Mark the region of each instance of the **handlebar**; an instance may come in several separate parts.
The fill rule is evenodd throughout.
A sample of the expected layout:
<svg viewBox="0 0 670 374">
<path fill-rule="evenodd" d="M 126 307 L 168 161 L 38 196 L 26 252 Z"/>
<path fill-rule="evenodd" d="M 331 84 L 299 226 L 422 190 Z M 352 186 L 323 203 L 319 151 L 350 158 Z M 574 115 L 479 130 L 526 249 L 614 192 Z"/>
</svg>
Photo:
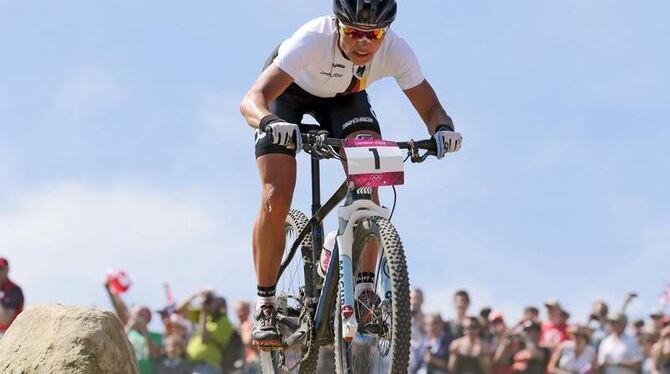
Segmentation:
<svg viewBox="0 0 670 374">
<path fill-rule="evenodd" d="M 335 156 L 330 148 L 338 148 L 342 147 L 342 139 L 327 137 L 328 133 L 323 131 L 315 133 L 302 133 L 302 141 L 304 150 L 309 153 L 320 158 L 330 158 Z M 404 142 L 395 142 L 399 148 L 407 150 L 408 155 L 413 163 L 419 163 L 425 161 L 429 155 L 436 155 L 436 144 L 434 139 L 431 138 L 417 141 L 411 140 Z M 419 150 L 426 150 L 423 154 L 419 154 Z"/>
<path fill-rule="evenodd" d="M 329 158 L 343 158 L 337 153 L 342 146 L 342 139 L 336 138 L 328 137 L 329 133 L 323 130 L 317 125 L 301 123 L 299 124 L 303 146 L 302 148 L 314 158 L 324 159 Z M 407 150 L 408 156 L 413 163 L 419 163 L 425 161 L 430 156 L 435 156 L 437 147 L 435 140 L 432 138 L 415 141 L 411 139 L 405 142 L 395 142 L 399 148 Z M 271 131 L 267 131 L 268 135 L 271 135 Z M 427 151 L 421 154 L 420 150 Z"/>
</svg>

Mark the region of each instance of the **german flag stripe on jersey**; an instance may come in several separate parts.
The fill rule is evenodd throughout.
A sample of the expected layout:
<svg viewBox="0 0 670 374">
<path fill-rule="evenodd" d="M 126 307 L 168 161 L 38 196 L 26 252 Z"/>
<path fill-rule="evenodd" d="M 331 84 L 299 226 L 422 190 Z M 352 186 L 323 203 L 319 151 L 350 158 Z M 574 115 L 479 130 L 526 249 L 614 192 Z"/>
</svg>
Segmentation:
<svg viewBox="0 0 670 374">
<path fill-rule="evenodd" d="M 367 88 L 368 70 L 365 66 L 358 67 L 358 72 L 361 77 L 360 80 L 356 74 L 352 75 L 352 79 L 349 85 L 346 90 L 338 95 L 342 95 L 359 92 Z"/>
</svg>

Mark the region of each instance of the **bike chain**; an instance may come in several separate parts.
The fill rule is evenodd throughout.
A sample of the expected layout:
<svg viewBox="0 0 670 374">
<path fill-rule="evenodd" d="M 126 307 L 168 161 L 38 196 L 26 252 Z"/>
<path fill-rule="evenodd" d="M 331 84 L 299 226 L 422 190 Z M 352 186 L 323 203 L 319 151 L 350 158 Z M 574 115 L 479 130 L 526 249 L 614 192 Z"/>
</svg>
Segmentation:
<svg viewBox="0 0 670 374">
<path fill-rule="evenodd" d="M 301 326 L 304 324 L 307 326 L 307 330 L 306 335 L 307 338 L 305 346 L 307 348 L 300 362 L 303 362 L 306 358 L 311 356 L 311 354 L 318 354 L 318 352 L 312 352 L 313 348 L 318 350 L 318 344 L 313 344 L 315 343 L 314 334 L 314 322 L 313 317 L 315 313 L 315 308 L 318 302 L 318 298 L 308 298 L 303 296 L 304 301 L 301 311 L 301 315 L 299 319 Z"/>
</svg>

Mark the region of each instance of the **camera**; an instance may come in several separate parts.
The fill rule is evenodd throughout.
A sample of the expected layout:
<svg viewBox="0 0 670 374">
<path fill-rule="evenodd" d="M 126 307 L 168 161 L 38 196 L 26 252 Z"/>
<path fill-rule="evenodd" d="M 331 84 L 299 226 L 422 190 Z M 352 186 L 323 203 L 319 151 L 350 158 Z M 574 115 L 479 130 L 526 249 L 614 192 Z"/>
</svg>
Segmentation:
<svg viewBox="0 0 670 374">
<path fill-rule="evenodd" d="M 204 295 L 203 304 L 205 305 L 212 304 L 210 303 L 214 300 L 214 296 L 212 292 L 208 292 Z"/>
</svg>

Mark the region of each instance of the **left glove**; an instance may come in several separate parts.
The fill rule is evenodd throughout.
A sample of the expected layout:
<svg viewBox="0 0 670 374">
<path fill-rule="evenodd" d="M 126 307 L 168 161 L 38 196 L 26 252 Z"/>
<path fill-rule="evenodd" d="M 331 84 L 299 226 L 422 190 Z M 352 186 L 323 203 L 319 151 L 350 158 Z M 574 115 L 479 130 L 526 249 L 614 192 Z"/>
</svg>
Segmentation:
<svg viewBox="0 0 670 374">
<path fill-rule="evenodd" d="M 295 124 L 287 122 L 274 115 L 269 115 L 260 120 L 259 130 L 270 135 L 273 144 L 280 145 L 289 148 L 294 145 L 296 152 L 300 152 L 302 149 L 302 139 L 299 126 Z"/>
<path fill-rule="evenodd" d="M 437 131 L 432 135 L 436 142 L 437 148 L 436 153 L 436 157 L 439 159 L 443 158 L 446 153 L 456 152 L 461 149 L 462 138 L 461 134 L 450 129 L 446 126 L 442 125 L 437 127 Z"/>
</svg>

